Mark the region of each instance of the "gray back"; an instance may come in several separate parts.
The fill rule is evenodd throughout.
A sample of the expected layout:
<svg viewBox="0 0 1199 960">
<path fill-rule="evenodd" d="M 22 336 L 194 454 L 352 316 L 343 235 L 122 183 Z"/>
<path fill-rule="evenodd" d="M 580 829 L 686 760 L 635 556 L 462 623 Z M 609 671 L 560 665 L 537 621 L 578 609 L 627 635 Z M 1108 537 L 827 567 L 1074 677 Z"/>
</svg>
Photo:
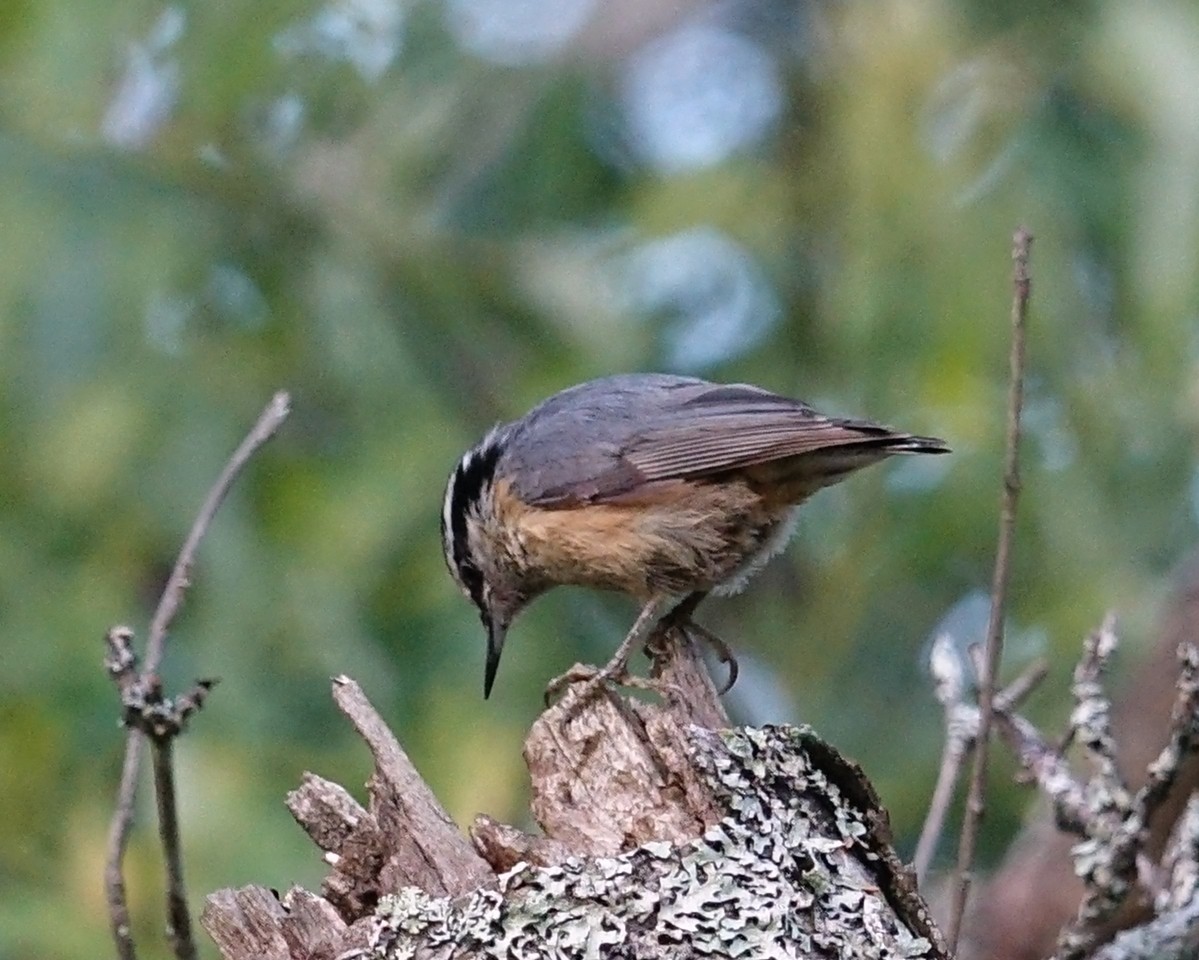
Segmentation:
<svg viewBox="0 0 1199 960">
<path fill-rule="evenodd" d="M 710 474 L 847 444 L 883 445 L 905 436 L 869 421 L 832 419 L 821 416 L 805 404 L 749 385 L 719 385 L 698 379 L 660 374 L 626 374 L 595 380 L 563 391 L 544 401 L 523 418 L 500 429 L 505 442 L 497 473 L 510 479 L 515 493 L 525 502 L 545 506 L 594 502 L 623 494 L 646 482 Z"/>
</svg>

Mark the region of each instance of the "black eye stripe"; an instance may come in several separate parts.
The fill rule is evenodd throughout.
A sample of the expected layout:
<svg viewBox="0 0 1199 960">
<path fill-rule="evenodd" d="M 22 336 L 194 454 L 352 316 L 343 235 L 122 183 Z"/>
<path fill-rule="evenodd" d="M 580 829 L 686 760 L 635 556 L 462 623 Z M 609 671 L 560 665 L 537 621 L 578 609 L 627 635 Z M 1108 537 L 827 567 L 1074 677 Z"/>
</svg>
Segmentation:
<svg viewBox="0 0 1199 960">
<path fill-rule="evenodd" d="M 472 598 L 477 604 L 481 599 L 483 584 L 483 577 L 479 569 L 469 560 L 463 559 L 459 565 L 459 573 Z"/>
<path fill-rule="evenodd" d="M 468 513 L 477 508 L 480 497 L 493 478 L 500 451 L 497 445 L 489 444 L 468 454 L 459 464 L 453 475 L 448 515 L 450 520 L 450 541 L 453 561 L 459 577 L 477 605 L 482 605 L 483 574 L 471 554 L 467 523 Z"/>
</svg>

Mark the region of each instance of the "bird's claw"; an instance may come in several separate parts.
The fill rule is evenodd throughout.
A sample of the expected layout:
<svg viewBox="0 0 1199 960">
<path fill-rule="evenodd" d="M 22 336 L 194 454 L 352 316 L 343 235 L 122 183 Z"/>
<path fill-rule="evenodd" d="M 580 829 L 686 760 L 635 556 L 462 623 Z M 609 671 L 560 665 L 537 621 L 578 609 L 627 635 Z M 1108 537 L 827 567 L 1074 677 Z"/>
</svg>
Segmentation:
<svg viewBox="0 0 1199 960">
<path fill-rule="evenodd" d="M 723 696 L 732 688 L 739 676 L 739 668 L 738 661 L 727 643 L 706 628 L 687 617 L 674 619 L 668 617 L 664 624 L 665 629 L 675 629 L 680 631 L 688 641 L 697 636 L 706 643 L 713 652 L 720 663 L 727 667 L 728 673 L 724 684 L 716 688 L 716 696 Z M 662 636 L 657 633 L 646 647 L 647 653 L 652 657 L 660 655 L 662 650 L 654 641 Z"/>
<path fill-rule="evenodd" d="M 720 663 L 726 666 L 728 671 L 725 683 L 716 690 L 718 696 L 723 696 L 733 687 L 739 677 L 739 664 L 729 645 L 719 637 L 699 624 L 691 621 L 682 629 L 694 631 L 705 641 Z"/>
<path fill-rule="evenodd" d="M 629 673 L 625 665 L 611 663 L 602 668 L 577 663 L 566 672 L 550 681 L 545 690 L 544 699 L 547 708 L 558 699 L 563 698 L 569 690 L 573 695 L 573 700 L 569 708 L 571 715 L 580 708 L 601 693 L 612 693 L 615 686 L 650 691 L 664 697 L 679 697 L 682 693 L 674 685 L 658 680 L 647 679 Z"/>
</svg>

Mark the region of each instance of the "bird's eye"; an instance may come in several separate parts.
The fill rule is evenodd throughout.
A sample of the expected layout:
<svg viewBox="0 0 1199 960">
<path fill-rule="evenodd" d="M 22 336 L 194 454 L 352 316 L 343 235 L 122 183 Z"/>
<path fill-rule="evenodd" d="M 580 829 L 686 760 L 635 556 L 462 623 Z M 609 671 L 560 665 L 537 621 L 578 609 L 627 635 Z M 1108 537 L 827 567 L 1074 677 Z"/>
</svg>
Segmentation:
<svg viewBox="0 0 1199 960">
<path fill-rule="evenodd" d="M 469 595 L 477 604 L 481 601 L 486 585 L 482 574 L 478 567 L 467 559 L 462 559 L 458 566 L 461 582 Z"/>
</svg>

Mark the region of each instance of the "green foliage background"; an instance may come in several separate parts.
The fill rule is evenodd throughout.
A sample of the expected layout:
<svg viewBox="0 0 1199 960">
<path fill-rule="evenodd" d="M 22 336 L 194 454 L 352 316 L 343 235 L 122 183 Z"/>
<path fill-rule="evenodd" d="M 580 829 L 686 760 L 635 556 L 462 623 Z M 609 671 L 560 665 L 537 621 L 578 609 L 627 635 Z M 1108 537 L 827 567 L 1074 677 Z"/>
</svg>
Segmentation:
<svg viewBox="0 0 1199 960">
<path fill-rule="evenodd" d="M 1025 476 L 1012 599 L 1011 667 L 1042 651 L 1064 665 L 1108 607 L 1122 612 L 1129 655 L 1148 642 L 1168 571 L 1194 541 L 1199 203 L 1199 8 L 1186 3 L 883 0 L 797 7 L 781 3 L 610 6 L 553 56 L 508 66 L 465 51 L 455 38 L 453 6 L 418 0 L 320 4 L 313 0 L 183 4 L 7 0 L 0 20 L 0 810 L 0 956 L 86 958 L 108 950 L 100 874 L 121 749 L 113 692 L 100 667 L 104 628 L 128 620 L 140 633 L 202 496 L 231 449 L 275 388 L 294 392 L 294 417 L 243 478 L 211 532 L 165 663 L 171 685 L 214 674 L 224 681 L 178 750 L 187 872 L 193 903 L 219 885 L 319 883 L 320 863 L 281 803 L 306 768 L 354 786 L 368 775 L 367 757 L 329 705 L 328 677 L 345 672 L 362 681 L 453 815 L 463 824 L 478 811 L 523 823 L 526 785 L 519 747 L 547 679 L 577 660 L 603 660 L 633 614 L 619 599 L 561 590 L 542 601 L 514 628 L 493 700 L 481 701 L 482 633 L 442 567 L 437 526 L 444 480 L 455 459 L 489 426 L 570 382 L 615 371 L 668 368 L 754 383 L 949 440 L 956 453 L 937 468 L 891 464 L 824 493 L 808 508 L 797 543 L 741 597 L 709 605 L 704 620 L 739 649 L 747 671 L 730 706 L 744 720 L 809 722 L 866 766 L 911 845 L 936 771 L 941 725 L 921 663 L 928 637 L 949 609 L 988 585 L 994 545 L 1006 372 L 1011 231 L 1023 222 L 1036 233 Z M 719 23 L 772 59 L 785 99 L 767 133 L 712 162 L 673 170 L 649 163 L 621 129 L 620 80 L 655 19 L 669 32 L 681 17 Z M 699 236 L 738 251 L 768 309 L 712 362 L 680 362 L 680 344 L 721 291 L 701 272 L 656 298 L 638 295 L 628 265 L 657 242 Z M 281 42 L 328 9 L 402 14 L 402 48 L 375 71 L 343 53 Z M 144 790 L 129 882 L 145 955 L 161 956 L 161 885 L 150 797 Z M 114 104 L 138 62 L 173 78 L 175 97 L 139 143 L 113 133 Z M 1003 786 L 1000 767 L 986 844 L 993 858 L 1015 828 L 1026 795 Z M 1037 701 L 1041 720 L 1062 718 L 1062 669 Z M 977 614 L 959 619 L 964 644 L 981 625 Z"/>
</svg>

